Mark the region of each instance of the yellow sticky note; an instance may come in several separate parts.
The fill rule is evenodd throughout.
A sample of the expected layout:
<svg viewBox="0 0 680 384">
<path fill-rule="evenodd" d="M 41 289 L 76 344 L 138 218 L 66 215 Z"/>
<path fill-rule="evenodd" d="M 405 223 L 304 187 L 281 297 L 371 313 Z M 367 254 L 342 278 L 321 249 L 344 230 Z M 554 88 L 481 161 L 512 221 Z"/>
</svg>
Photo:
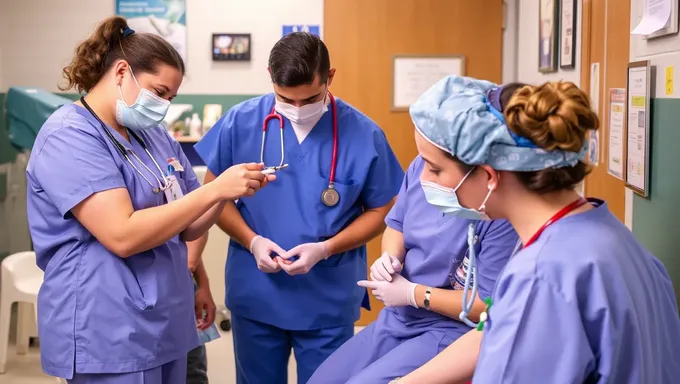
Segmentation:
<svg viewBox="0 0 680 384">
<path fill-rule="evenodd" d="M 666 90 L 665 95 L 669 96 L 673 95 L 674 91 L 673 79 L 674 73 L 674 67 L 672 66 L 667 66 L 665 70 L 666 72 Z"/>
</svg>

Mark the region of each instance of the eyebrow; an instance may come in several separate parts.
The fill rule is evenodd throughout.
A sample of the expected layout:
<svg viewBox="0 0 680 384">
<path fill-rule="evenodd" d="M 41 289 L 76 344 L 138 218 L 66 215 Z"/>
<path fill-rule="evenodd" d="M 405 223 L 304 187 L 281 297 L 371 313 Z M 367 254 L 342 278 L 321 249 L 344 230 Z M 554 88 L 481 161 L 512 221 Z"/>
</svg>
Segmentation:
<svg viewBox="0 0 680 384">
<path fill-rule="evenodd" d="M 159 84 L 158 87 L 162 89 L 164 93 L 165 93 L 169 92 L 169 88 L 166 86 L 162 84 Z"/>
<path fill-rule="evenodd" d="M 423 155 L 422 154 L 420 155 L 423 160 L 428 164 L 431 166 L 434 166 L 434 163 L 429 160 Z"/>
<path fill-rule="evenodd" d="M 313 100 L 317 98 L 322 94 L 320 93 L 305 99 L 302 100 L 304 101 L 308 101 Z M 284 100 L 289 101 L 295 101 L 292 99 L 288 98 L 278 93 L 275 94 L 277 95 Z"/>
</svg>

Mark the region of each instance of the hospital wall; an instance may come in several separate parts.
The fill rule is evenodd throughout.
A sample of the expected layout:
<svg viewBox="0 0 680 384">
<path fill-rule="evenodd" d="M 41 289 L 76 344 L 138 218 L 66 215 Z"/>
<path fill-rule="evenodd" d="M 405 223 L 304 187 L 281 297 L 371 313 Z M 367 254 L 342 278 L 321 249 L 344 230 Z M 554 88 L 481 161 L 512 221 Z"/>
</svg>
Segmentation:
<svg viewBox="0 0 680 384">
<path fill-rule="evenodd" d="M 532 84 L 539 84 L 548 81 L 562 80 L 572 82 L 580 86 L 581 37 L 580 35 L 582 20 L 582 0 L 577 0 L 578 4 L 576 35 L 575 58 L 575 67 L 570 69 L 562 69 L 558 67 L 558 71 L 553 73 L 542 73 L 538 71 L 539 45 L 539 0 L 510 0 L 509 7 L 516 6 L 518 35 L 517 42 L 517 74 L 516 81 Z M 617 1 L 626 1 L 624 0 L 614 0 Z"/>
<path fill-rule="evenodd" d="M 674 86 L 673 92 L 668 96 L 665 91 L 666 67 L 670 66 L 674 67 L 674 79 L 680 78 L 680 34 L 647 41 L 638 36 L 630 36 L 630 61 L 650 60 L 655 69 L 655 74 L 652 78 L 655 87 L 651 104 L 651 117 L 650 196 L 646 198 L 639 197 L 630 191 L 626 192 L 627 207 L 632 213 L 632 229 L 637 238 L 656 256 L 665 264 L 675 285 L 676 295 L 680 300 L 680 248 L 678 218 L 680 218 L 680 173 L 678 169 L 679 158 L 677 146 L 680 141 L 680 86 Z M 641 18 L 644 0 L 631 0 L 631 30 L 638 24 Z"/>
</svg>

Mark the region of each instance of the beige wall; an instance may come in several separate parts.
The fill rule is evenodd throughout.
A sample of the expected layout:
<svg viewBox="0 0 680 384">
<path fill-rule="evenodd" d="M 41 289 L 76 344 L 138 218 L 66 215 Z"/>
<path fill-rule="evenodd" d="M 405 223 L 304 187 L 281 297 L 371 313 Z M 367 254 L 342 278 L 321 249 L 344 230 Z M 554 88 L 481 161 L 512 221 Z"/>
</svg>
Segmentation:
<svg viewBox="0 0 680 384">
<path fill-rule="evenodd" d="M 281 38 L 282 24 L 323 24 L 323 0 L 187 0 L 188 58 L 188 74 L 180 92 L 191 94 L 260 94 L 270 91 L 271 85 L 266 72 L 269 51 L 276 41 Z M 33 0 L 0 0 L 0 28 L 4 28 L 4 32 L 0 33 L 0 46 L 5 54 L 0 57 L 0 92 L 4 92 L 8 86 L 19 85 L 38 87 L 56 92 L 63 66 L 67 64 L 77 43 L 88 36 L 98 21 L 114 14 L 115 1 L 111 0 L 61 0 L 57 1 Z M 251 33 L 253 51 L 251 61 L 238 63 L 213 62 L 211 54 L 211 35 L 215 32 Z"/>
<path fill-rule="evenodd" d="M 517 22 L 518 28 L 517 55 L 517 81 L 533 84 L 538 84 L 548 81 L 559 80 L 570 81 L 578 85 L 580 84 L 580 72 L 581 36 L 580 36 L 582 12 L 581 0 L 578 0 L 577 29 L 575 53 L 576 55 L 576 64 L 574 69 L 560 69 L 555 73 L 545 74 L 538 72 L 539 4 L 539 0 L 513 0 L 517 2 L 518 12 Z"/>
</svg>

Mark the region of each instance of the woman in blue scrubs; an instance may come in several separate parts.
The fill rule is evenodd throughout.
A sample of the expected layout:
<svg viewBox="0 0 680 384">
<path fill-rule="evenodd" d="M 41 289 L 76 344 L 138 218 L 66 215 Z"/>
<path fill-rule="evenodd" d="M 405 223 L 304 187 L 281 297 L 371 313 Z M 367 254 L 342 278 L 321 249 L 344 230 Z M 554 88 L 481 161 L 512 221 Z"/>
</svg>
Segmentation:
<svg viewBox="0 0 680 384">
<path fill-rule="evenodd" d="M 64 70 L 66 86 L 88 94 L 75 103 L 61 107 L 43 125 L 34 144 L 27 170 L 28 184 L 28 219 L 38 265 L 45 273 L 38 299 L 38 315 L 42 367 L 47 374 L 68 379 L 69 383 L 172 384 L 186 383 L 187 352 L 198 345 L 192 282 L 188 267 L 186 241 L 199 238 L 217 219 L 225 201 L 252 194 L 268 182 L 259 164 L 237 165 L 224 172 L 209 186 L 201 187 L 179 145 L 160 124 L 182 81 L 185 69 L 182 59 L 172 46 L 156 35 L 134 33 L 120 16 L 101 22 L 92 36 L 79 45 L 71 62 Z"/>
<path fill-rule="evenodd" d="M 387 307 L 380 312 L 378 319 L 344 344 L 319 367 L 307 384 L 337 384 L 385 383 L 396 377 L 406 375 L 431 359 L 455 340 L 466 333 L 471 327 L 459 319 L 463 303 L 463 289 L 469 264 L 468 235 L 469 226 L 473 225 L 478 240 L 475 249 L 478 262 L 476 272 L 472 277 L 478 281 L 478 295 L 471 311 L 466 317 L 470 321 L 477 321 L 484 308 L 483 298 L 489 297 L 497 276 L 508 260 L 519 238 L 507 221 L 477 222 L 444 214 L 427 202 L 420 181 L 425 165 L 420 155 L 412 163 L 407 172 L 395 204 L 385 220 L 387 225 L 382 240 L 383 255 L 370 268 L 371 281 L 361 281 L 360 285 L 371 288 L 378 299 L 382 300 Z"/>
<path fill-rule="evenodd" d="M 569 82 L 549 82 L 539 86 L 511 85 L 500 87 L 485 81 L 453 76 L 442 80 L 419 98 L 410 110 L 416 129 L 416 142 L 420 153 L 428 165 L 422 179 L 430 183 L 428 201 L 466 215 L 506 219 L 511 222 L 523 243 L 523 248 L 512 257 L 498 279 L 481 332 L 471 331 L 426 365 L 397 383 L 452 383 L 471 378 L 477 352 L 479 356 L 473 379 L 473 383 L 674 383 L 680 376 L 680 319 L 672 283 L 664 266 L 639 243 L 625 226 L 610 213 L 604 201 L 580 197 L 573 189 L 588 175 L 589 167 L 584 162 L 588 131 L 598 130 L 599 122 L 586 94 Z M 467 359 L 455 360 L 462 353 L 466 353 Z"/>
<path fill-rule="evenodd" d="M 367 304 L 367 291 L 355 283 L 365 278 L 367 269 L 365 244 L 383 231 L 385 218 L 399 190 L 404 174 L 381 129 L 365 115 L 328 92 L 336 70 L 330 68 L 329 52 L 319 37 L 302 32 L 285 35 L 272 49 L 269 60 L 269 71 L 274 89 L 273 93 L 245 101 L 231 109 L 195 147 L 208 168 L 206 182 L 237 162 L 263 161 L 270 171 L 277 171 L 277 182 L 254 196 L 227 203 L 219 225 L 231 237 L 226 264 L 226 305 L 231 310 L 238 383 L 286 383 L 288 362 L 292 347 L 297 363 L 298 382 L 304 384 L 320 364 L 343 343 L 352 337 L 362 302 Z"/>
</svg>

